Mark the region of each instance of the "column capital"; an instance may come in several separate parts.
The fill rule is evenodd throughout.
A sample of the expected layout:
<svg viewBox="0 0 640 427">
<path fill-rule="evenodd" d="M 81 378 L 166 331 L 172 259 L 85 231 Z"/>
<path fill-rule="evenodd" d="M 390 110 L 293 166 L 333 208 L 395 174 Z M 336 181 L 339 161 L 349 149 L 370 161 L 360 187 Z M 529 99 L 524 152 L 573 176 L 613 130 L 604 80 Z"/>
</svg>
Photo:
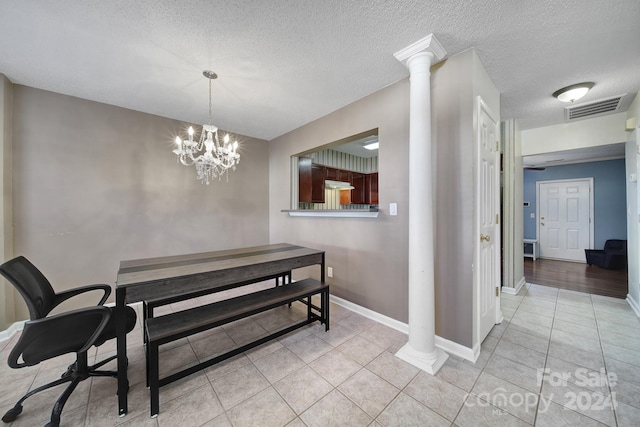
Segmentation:
<svg viewBox="0 0 640 427">
<path fill-rule="evenodd" d="M 442 46 L 433 33 L 421 39 L 395 53 L 394 55 L 396 59 L 406 65 L 410 58 L 419 53 L 427 52 L 433 54 L 433 59 L 432 63 L 436 63 L 442 60 L 448 54 Z"/>
</svg>

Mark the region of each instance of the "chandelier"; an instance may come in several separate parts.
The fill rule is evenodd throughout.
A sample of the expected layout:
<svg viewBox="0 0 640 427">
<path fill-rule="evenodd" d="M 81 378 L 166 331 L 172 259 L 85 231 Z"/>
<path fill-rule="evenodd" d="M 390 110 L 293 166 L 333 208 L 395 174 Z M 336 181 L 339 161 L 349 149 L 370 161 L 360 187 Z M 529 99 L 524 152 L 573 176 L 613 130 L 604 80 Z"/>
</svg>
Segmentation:
<svg viewBox="0 0 640 427">
<path fill-rule="evenodd" d="M 184 140 L 177 136 L 175 141 L 178 148 L 173 151 L 177 156 L 179 162 L 187 166 L 195 165 L 198 180 L 209 185 L 210 181 L 217 178 L 221 180 L 223 175 L 227 175 L 228 182 L 228 169 L 235 170 L 240 158 L 237 141 L 232 142 L 228 132 L 224 136 L 221 143 L 218 136 L 218 128 L 212 124 L 212 80 L 218 77 L 213 71 L 205 70 L 202 74 L 209 79 L 209 123 L 204 125 L 198 142 L 194 140 L 194 127 L 188 127 L 188 139 Z"/>
</svg>

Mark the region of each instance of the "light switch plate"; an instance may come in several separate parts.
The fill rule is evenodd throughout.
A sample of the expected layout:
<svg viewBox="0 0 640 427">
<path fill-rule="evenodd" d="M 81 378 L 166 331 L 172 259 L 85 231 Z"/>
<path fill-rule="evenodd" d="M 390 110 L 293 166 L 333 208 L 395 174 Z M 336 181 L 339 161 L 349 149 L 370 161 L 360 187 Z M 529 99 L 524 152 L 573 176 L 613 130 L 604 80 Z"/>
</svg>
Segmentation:
<svg viewBox="0 0 640 427">
<path fill-rule="evenodd" d="M 392 216 L 397 216 L 397 203 L 390 203 L 389 208 L 389 214 Z"/>
</svg>

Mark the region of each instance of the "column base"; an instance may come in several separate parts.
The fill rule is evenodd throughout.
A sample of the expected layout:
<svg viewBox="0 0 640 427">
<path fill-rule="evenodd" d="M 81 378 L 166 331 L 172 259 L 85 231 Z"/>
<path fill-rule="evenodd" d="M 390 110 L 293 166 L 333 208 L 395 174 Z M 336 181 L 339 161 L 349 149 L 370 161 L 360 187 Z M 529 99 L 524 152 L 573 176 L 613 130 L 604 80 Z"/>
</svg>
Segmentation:
<svg viewBox="0 0 640 427">
<path fill-rule="evenodd" d="M 395 355 L 395 356 L 432 375 L 436 375 L 439 370 L 450 356 L 442 350 L 438 348 L 434 348 L 433 352 L 427 353 L 423 353 L 416 350 L 407 342 Z"/>
</svg>

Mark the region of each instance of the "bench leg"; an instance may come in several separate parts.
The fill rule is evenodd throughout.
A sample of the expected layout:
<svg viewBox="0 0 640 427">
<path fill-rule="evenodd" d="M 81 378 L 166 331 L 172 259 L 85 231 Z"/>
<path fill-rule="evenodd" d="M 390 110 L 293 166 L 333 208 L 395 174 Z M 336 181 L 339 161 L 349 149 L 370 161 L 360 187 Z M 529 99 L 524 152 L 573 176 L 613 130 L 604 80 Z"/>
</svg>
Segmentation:
<svg viewBox="0 0 640 427">
<path fill-rule="evenodd" d="M 146 332 L 146 320 L 152 318 L 153 318 L 153 314 L 154 306 L 149 304 L 145 301 L 143 301 L 143 324 L 142 322 L 143 328 L 142 332 L 143 334 L 143 340 L 145 349 L 146 367 L 146 386 L 149 387 L 149 365 L 150 367 L 149 358 L 149 344 Z"/>
<path fill-rule="evenodd" d="M 286 284 L 291 284 L 291 270 L 283 275 L 283 285 Z M 291 309 L 292 305 L 292 301 L 288 303 L 288 308 Z"/>
<path fill-rule="evenodd" d="M 147 343 L 146 332 L 146 325 L 143 332 L 145 335 L 145 342 L 144 346 L 145 352 L 145 357 L 146 363 L 145 362 L 146 373 L 145 371 L 146 379 L 146 387 L 149 388 L 150 384 L 150 348 L 149 344 Z"/>
<path fill-rule="evenodd" d="M 321 297 L 322 315 L 324 319 L 325 327 L 325 331 L 329 331 L 329 318 L 330 320 L 329 309 L 330 305 L 329 298 L 329 293 L 329 291 L 322 292 Z"/>
<path fill-rule="evenodd" d="M 155 418 L 159 412 L 159 347 L 156 343 L 151 343 L 148 350 L 149 356 L 148 368 L 150 380 L 150 414 L 151 418 Z"/>
</svg>

